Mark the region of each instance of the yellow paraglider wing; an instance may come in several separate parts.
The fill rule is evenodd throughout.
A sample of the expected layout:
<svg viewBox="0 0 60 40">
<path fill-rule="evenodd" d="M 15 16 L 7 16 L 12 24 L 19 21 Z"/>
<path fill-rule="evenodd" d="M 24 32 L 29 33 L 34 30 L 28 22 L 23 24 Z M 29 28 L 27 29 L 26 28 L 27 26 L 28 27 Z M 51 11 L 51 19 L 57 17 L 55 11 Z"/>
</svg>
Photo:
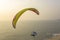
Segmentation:
<svg viewBox="0 0 60 40">
<path fill-rule="evenodd" d="M 19 18 L 25 11 L 29 10 L 34 12 L 38 15 L 39 15 L 39 11 L 37 9 L 33 8 L 26 8 L 22 10 L 17 13 L 13 19 L 12 24 L 14 28 L 16 28 L 16 24 Z"/>
</svg>

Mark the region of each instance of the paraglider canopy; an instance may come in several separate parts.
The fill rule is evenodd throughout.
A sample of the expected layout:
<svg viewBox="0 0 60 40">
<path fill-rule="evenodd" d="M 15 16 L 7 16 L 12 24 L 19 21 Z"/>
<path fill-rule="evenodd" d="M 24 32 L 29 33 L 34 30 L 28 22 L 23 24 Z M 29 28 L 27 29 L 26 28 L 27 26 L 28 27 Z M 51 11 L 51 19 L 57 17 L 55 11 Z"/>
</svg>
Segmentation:
<svg viewBox="0 0 60 40">
<path fill-rule="evenodd" d="M 12 23 L 13 27 L 16 28 L 16 24 L 19 18 L 25 11 L 29 10 L 34 12 L 38 15 L 39 15 L 39 11 L 37 9 L 33 8 L 26 8 L 22 10 L 17 13 L 14 17 Z"/>
</svg>

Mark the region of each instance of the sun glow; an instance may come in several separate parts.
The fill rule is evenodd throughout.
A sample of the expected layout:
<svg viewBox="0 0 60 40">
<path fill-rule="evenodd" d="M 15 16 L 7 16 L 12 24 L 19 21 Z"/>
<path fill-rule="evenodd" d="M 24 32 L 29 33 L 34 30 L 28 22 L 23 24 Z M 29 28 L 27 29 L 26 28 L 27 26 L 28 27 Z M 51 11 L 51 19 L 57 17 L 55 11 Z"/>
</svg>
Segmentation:
<svg viewBox="0 0 60 40">
<path fill-rule="evenodd" d="M 15 0 L 0 0 L 0 17 L 1 19 L 0 20 L 9 20 L 11 19 L 13 14 L 14 14 L 13 11 L 15 11 L 18 5 L 18 2 Z M 9 18 L 10 19 L 8 19 L 8 18 Z"/>
<path fill-rule="evenodd" d="M 5 0 L 0 0 L 0 10 L 3 10 L 8 7 L 5 7 L 9 4 L 7 2 L 9 1 Z"/>
</svg>

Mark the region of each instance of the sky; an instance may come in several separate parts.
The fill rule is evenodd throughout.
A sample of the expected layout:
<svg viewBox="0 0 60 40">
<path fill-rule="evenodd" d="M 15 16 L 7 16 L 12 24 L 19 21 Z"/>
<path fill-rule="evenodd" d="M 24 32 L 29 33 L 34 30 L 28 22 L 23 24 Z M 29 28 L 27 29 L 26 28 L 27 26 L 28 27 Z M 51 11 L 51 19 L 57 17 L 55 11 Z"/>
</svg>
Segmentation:
<svg viewBox="0 0 60 40">
<path fill-rule="evenodd" d="M 60 0 L 0 0 L 0 20 L 4 21 L 8 21 L 6 20 L 11 21 L 12 21 L 15 15 L 21 10 L 25 8 L 36 8 L 40 13 L 40 15 L 36 15 L 34 12 L 28 11 L 23 14 L 20 18 L 22 20 L 55 20 L 60 19 Z"/>
</svg>

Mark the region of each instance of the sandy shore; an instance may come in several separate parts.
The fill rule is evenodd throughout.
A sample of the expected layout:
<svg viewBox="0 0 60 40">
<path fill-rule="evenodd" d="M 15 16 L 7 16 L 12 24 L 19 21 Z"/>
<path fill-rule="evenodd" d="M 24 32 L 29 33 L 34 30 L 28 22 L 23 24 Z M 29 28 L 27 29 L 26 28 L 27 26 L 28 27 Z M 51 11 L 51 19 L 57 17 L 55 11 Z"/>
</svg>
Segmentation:
<svg viewBox="0 0 60 40">
<path fill-rule="evenodd" d="M 57 35 L 53 37 L 47 40 L 60 40 L 60 35 Z"/>
</svg>

